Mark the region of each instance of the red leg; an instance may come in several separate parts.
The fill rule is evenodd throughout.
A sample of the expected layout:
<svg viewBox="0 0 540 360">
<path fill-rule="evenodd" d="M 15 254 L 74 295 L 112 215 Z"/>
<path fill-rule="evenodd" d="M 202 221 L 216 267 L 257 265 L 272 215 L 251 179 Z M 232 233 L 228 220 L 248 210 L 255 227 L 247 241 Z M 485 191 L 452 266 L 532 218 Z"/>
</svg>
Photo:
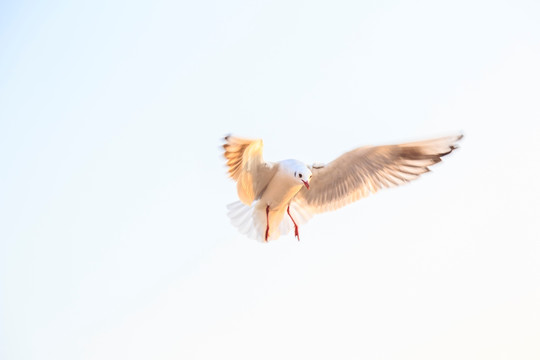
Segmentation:
<svg viewBox="0 0 540 360">
<path fill-rule="evenodd" d="M 289 209 L 289 205 L 288 204 L 287 211 L 287 212 L 289 216 L 293 222 L 295 229 L 295 237 L 297 237 L 298 241 L 300 241 L 298 227 L 296 223 L 290 213 Z"/>
<path fill-rule="evenodd" d="M 268 218 L 269 214 L 269 205 L 267 205 L 266 209 L 266 213 L 267 223 L 265 235 L 265 242 L 268 242 L 269 228 L 269 222 Z"/>
</svg>

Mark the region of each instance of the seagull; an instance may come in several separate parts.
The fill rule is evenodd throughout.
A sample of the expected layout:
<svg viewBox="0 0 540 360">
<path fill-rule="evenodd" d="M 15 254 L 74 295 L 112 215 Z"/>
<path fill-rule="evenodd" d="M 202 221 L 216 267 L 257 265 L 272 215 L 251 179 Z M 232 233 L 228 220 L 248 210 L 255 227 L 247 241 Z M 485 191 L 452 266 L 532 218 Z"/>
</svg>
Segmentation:
<svg viewBox="0 0 540 360">
<path fill-rule="evenodd" d="M 296 238 L 300 240 L 298 227 L 309 220 L 315 214 L 335 210 L 385 188 L 401 185 L 417 178 L 422 174 L 430 171 L 429 167 L 441 161 L 441 157 L 453 152 L 463 134 L 394 145 L 359 147 L 343 154 L 329 163 L 308 165 L 298 160 L 290 159 L 277 162 L 267 162 L 263 160 L 263 141 L 259 139 L 247 139 L 230 135 L 225 137 L 223 146 L 229 177 L 236 181 L 239 201 L 228 205 L 228 214 L 232 223 L 242 233 L 253 239 L 266 242 L 287 234 L 294 228 Z"/>
</svg>

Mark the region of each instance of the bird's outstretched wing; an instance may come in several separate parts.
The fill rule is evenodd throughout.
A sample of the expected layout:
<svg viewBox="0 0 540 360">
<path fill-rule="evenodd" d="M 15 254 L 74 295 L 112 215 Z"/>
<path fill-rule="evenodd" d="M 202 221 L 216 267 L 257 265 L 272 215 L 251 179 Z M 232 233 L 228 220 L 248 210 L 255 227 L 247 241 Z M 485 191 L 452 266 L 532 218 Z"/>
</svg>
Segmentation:
<svg viewBox="0 0 540 360">
<path fill-rule="evenodd" d="M 450 153 L 457 147 L 455 143 L 461 139 L 463 135 L 456 135 L 423 141 L 393 145 L 360 147 L 344 154 L 326 165 L 314 165 L 311 169 L 313 174 L 309 190 L 303 189 L 298 193 L 294 200 L 314 213 L 318 213 L 339 208 L 377 191 L 382 188 L 396 186 L 412 180 L 429 171 L 428 167 L 441 161 L 441 157 Z"/>
<path fill-rule="evenodd" d="M 256 199 L 260 198 L 277 169 L 274 164 L 264 162 L 262 155 L 263 143 L 260 139 L 256 140 L 246 139 L 228 135 L 223 139 L 227 142 L 223 145 L 224 151 L 224 155 L 227 161 L 228 170 L 229 176 L 237 182 L 237 189 L 240 200 L 247 205 L 251 204 Z"/>
</svg>

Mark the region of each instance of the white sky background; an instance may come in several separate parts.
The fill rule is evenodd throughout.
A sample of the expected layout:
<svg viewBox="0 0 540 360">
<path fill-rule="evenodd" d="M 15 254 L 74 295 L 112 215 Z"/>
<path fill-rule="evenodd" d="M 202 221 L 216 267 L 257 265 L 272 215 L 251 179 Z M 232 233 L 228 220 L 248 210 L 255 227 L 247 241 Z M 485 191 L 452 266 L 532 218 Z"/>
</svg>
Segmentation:
<svg viewBox="0 0 540 360">
<path fill-rule="evenodd" d="M 4 1 L 0 6 L 0 342 L 1 359 L 315 359 L 540 359 L 540 3 L 536 1 L 466 1 L 440 2 L 425 1 L 277 2 L 135 2 Z M 290 235 L 266 246 L 243 237 L 228 222 L 225 205 L 237 199 L 234 182 L 227 179 L 219 148 L 221 137 L 228 133 L 264 139 L 266 160 L 294 159 L 325 162 L 357 146 L 421 139 L 458 132 L 466 134 L 460 149 L 415 183 L 384 191 L 338 211 L 317 216 L 300 229 L 301 243 Z"/>
</svg>

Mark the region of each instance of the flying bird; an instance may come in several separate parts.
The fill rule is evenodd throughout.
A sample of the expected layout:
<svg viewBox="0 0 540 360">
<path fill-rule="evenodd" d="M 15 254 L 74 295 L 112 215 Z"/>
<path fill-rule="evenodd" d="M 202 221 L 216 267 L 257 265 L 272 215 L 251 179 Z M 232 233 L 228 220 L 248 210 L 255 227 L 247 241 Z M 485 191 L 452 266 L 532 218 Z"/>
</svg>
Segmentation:
<svg viewBox="0 0 540 360">
<path fill-rule="evenodd" d="M 224 156 L 227 160 L 228 174 L 237 184 L 237 190 L 240 201 L 228 205 L 229 215 L 233 224 L 244 234 L 252 238 L 266 242 L 276 239 L 294 229 L 296 238 L 300 240 L 298 226 L 309 220 L 314 214 L 334 210 L 374 193 L 383 188 L 396 186 L 410 181 L 429 171 L 430 166 L 441 161 L 442 157 L 452 152 L 463 135 L 449 136 L 423 141 L 392 145 L 360 147 L 343 154 L 328 164 L 319 164 L 307 165 L 301 161 L 290 159 L 277 162 L 267 162 L 263 160 L 263 142 L 259 139 L 247 139 L 229 135 L 224 138 Z"/>
</svg>

